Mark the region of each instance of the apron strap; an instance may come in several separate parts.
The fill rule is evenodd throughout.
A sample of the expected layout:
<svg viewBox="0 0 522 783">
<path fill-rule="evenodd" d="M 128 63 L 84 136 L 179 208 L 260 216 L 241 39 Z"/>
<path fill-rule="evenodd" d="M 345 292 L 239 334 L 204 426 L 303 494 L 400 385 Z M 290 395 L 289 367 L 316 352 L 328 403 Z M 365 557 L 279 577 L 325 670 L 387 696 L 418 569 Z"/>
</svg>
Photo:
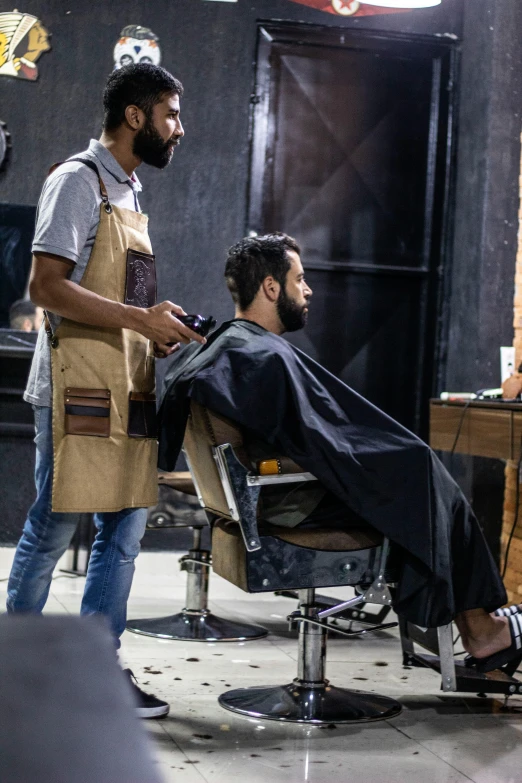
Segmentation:
<svg viewBox="0 0 522 783">
<path fill-rule="evenodd" d="M 64 163 L 74 161 L 83 163 L 95 173 L 98 179 L 101 199 L 104 205 L 105 210 L 108 214 L 112 213 L 112 206 L 110 203 L 105 184 L 100 176 L 98 168 L 94 162 L 90 159 L 79 157 L 74 157 L 67 160 L 53 164 L 49 169 L 48 176 Z"/>
<path fill-rule="evenodd" d="M 77 161 L 82 163 L 90 168 L 95 173 L 98 178 L 101 198 L 104 205 L 105 210 L 108 214 L 112 213 L 112 209 L 107 192 L 106 187 L 100 175 L 96 164 L 90 159 L 79 157 L 75 157 L 64 161 L 53 164 L 49 170 L 48 176 L 52 173 L 65 162 Z M 44 327 L 52 348 L 58 347 L 58 339 L 53 332 L 48 314 L 44 309 Z"/>
<path fill-rule="evenodd" d="M 44 328 L 52 348 L 56 348 L 58 345 L 58 339 L 53 333 L 50 321 L 47 310 L 44 310 Z"/>
<path fill-rule="evenodd" d="M 91 159 L 79 157 L 75 157 L 73 158 L 69 158 L 67 162 L 75 161 L 80 162 L 87 166 L 96 174 L 98 178 L 101 198 L 106 212 L 110 214 L 112 211 L 112 206 L 111 206 L 105 185 L 101 177 L 97 166 Z"/>
</svg>

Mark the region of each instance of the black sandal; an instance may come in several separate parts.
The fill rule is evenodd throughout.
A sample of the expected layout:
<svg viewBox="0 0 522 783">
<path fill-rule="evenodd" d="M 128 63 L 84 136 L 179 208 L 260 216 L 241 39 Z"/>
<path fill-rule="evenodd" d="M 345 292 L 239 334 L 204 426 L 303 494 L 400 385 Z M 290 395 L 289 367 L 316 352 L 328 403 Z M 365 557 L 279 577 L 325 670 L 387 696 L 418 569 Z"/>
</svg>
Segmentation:
<svg viewBox="0 0 522 783">
<path fill-rule="evenodd" d="M 518 612 L 508 616 L 508 622 L 511 638 L 511 646 L 485 658 L 476 658 L 468 655 L 465 659 L 465 665 L 474 668 L 478 671 L 484 673 L 498 669 L 500 669 L 510 676 L 516 671 L 522 660 L 522 614 Z"/>
</svg>

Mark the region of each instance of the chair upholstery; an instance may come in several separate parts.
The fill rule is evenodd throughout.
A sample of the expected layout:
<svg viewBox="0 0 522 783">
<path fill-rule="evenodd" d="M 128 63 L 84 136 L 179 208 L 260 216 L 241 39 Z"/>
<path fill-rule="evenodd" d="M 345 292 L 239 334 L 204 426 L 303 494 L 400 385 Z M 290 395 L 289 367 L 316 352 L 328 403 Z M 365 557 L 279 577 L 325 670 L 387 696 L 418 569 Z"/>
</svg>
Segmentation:
<svg viewBox="0 0 522 783">
<path fill-rule="evenodd" d="M 231 520 L 229 509 L 212 451 L 213 447 L 229 443 L 240 461 L 248 470 L 252 467 L 245 448 L 242 432 L 237 425 L 225 418 L 218 415 L 192 400 L 185 436 L 184 446 L 191 468 L 207 509 L 222 519 Z M 383 536 L 369 526 L 365 527 L 357 526 L 344 530 L 322 527 L 302 529 L 298 527 L 290 528 L 265 525 L 260 532 L 298 546 L 327 551 L 339 551 L 358 550 L 381 545 Z M 287 457 L 275 455 L 274 459 L 280 463 L 282 473 L 301 473 L 303 469 Z M 235 527 L 222 528 L 229 532 L 235 529 L 239 536 L 239 529 L 234 522 Z"/>
<path fill-rule="evenodd" d="M 382 534 L 370 527 L 356 527 L 343 529 L 320 526 L 302 529 L 298 527 L 291 528 L 272 525 L 267 525 L 260 527 L 260 535 L 270 535 L 288 543 L 321 551 L 355 551 L 381 545 L 383 538 Z"/>
<path fill-rule="evenodd" d="M 261 551 L 250 553 L 246 551 L 238 523 L 226 520 L 218 520 L 214 526 L 212 536 L 213 572 L 247 592 L 265 592 L 282 589 L 299 589 L 303 587 L 326 587 L 363 582 L 368 567 L 377 564 L 373 555 L 382 543 L 382 535 L 370 528 L 353 528 L 346 531 L 328 527 L 300 529 L 264 525 L 259 528 L 262 545 Z M 351 570 L 344 570 L 349 562 Z"/>
<path fill-rule="evenodd" d="M 185 434 L 184 447 L 207 508 L 226 518 L 230 518 L 228 507 L 212 452 L 213 447 L 230 444 L 241 463 L 249 470 L 253 467 L 245 448 L 243 435 L 239 427 L 229 420 L 213 412 L 192 400 Z M 273 461 L 277 463 L 277 470 L 272 472 L 285 473 L 302 473 L 302 468 L 286 456 L 275 456 Z"/>
<path fill-rule="evenodd" d="M 185 434 L 184 445 L 185 452 L 190 463 L 191 472 L 200 491 L 207 510 L 223 518 L 231 519 L 229 507 L 224 492 L 212 451 L 213 447 L 227 443 L 232 445 L 237 456 L 245 466 L 248 466 L 248 458 L 244 449 L 242 435 L 239 429 L 229 421 L 208 410 L 196 402 L 192 401 Z"/>
</svg>

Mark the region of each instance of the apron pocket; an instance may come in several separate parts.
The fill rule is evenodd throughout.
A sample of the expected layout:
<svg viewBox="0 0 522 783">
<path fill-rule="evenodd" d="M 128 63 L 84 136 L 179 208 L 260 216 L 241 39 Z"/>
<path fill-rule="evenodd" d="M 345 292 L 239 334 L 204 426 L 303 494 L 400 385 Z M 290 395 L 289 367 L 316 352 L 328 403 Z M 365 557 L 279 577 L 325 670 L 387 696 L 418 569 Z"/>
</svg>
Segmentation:
<svg viewBox="0 0 522 783">
<path fill-rule="evenodd" d="M 107 389 L 66 388 L 64 395 L 65 415 L 65 434 L 104 437 L 110 437 L 110 414 L 111 392 Z"/>
<path fill-rule="evenodd" d="M 142 308 L 148 308 L 156 305 L 156 279 L 155 256 L 139 251 L 127 249 L 125 295 L 124 304 Z"/>
<path fill-rule="evenodd" d="M 153 394 L 131 392 L 129 396 L 129 405 L 128 436 L 136 438 L 157 438 L 156 396 Z"/>
</svg>

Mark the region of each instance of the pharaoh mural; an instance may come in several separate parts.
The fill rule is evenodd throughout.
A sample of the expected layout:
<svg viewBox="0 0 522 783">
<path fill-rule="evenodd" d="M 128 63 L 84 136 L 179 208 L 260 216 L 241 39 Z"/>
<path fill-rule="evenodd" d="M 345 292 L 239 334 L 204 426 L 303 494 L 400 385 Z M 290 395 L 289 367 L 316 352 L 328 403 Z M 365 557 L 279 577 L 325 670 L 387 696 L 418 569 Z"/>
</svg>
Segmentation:
<svg viewBox="0 0 522 783">
<path fill-rule="evenodd" d="M 43 53 L 51 49 L 49 33 L 38 18 L 29 14 L 14 12 L 0 13 L 0 76 L 9 76 L 34 81 L 38 78 L 38 69 L 35 63 Z"/>
<path fill-rule="evenodd" d="M 151 63 L 155 65 L 159 65 L 161 59 L 161 55 L 158 36 L 154 34 L 151 29 L 137 25 L 128 25 L 122 29 L 119 39 L 114 48 L 114 59 L 115 69 L 135 63 Z"/>
</svg>

